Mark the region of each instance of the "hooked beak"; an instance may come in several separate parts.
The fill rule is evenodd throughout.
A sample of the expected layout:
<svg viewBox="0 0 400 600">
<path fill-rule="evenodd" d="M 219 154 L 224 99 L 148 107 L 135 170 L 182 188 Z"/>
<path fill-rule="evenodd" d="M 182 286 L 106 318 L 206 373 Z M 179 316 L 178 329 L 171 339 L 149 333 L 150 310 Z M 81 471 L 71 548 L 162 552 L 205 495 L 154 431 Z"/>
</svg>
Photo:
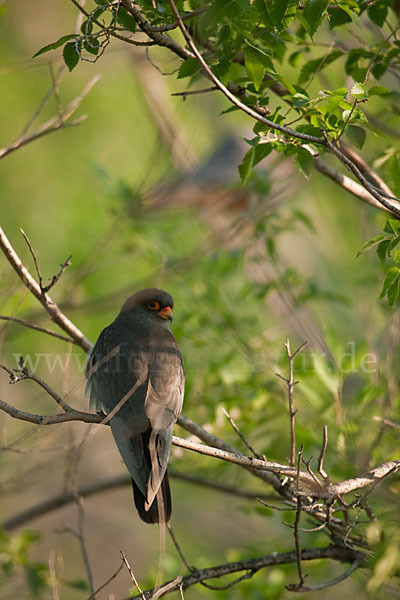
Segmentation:
<svg viewBox="0 0 400 600">
<path fill-rule="evenodd" d="M 172 310 L 170 306 L 166 306 L 165 308 L 161 309 L 158 313 L 159 316 L 164 319 L 172 321 L 173 317 L 173 315 Z"/>
</svg>

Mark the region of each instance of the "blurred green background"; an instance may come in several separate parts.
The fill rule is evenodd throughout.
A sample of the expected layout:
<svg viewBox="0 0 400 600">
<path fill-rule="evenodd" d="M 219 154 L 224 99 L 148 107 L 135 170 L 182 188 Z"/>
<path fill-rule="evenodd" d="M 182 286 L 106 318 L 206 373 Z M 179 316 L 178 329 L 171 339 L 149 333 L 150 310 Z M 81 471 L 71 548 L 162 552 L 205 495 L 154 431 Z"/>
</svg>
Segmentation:
<svg viewBox="0 0 400 600">
<path fill-rule="evenodd" d="M 167 289 L 175 298 L 174 332 L 184 355 L 187 381 L 184 414 L 246 452 L 221 411 L 226 408 L 257 450 L 272 460 L 285 463 L 290 452 L 286 391 L 275 374 L 288 372 L 284 341 L 290 338 L 293 349 L 308 338 L 308 347 L 296 360 L 297 435 L 307 458 L 317 455 L 323 425 L 328 424 L 329 443 L 325 467 L 333 480 L 350 477 L 379 462 L 398 457 L 399 441 L 394 430 L 382 430 L 372 416 L 395 415 L 398 399 L 398 314 L 378 300 L 382 272 L 375 256 L 367 254 L 354 261 L 359 246 L 382 228 L 386 215 L 361 203 L 315 172 L 305 181 L 288 159 L 271 155 L 242 188 L 237 174 L 252 124 L 239 113 L 219 114 L 229 105 L 216 93 L 189 97 L 185 102 L 171 93 L 184 90 L 187 83 L 160 74 L 152 63 L 172 73 L 179 63 L 159 50 L 150 49 L 151 63 L 143 50 L 114 42 L 98 62 L 81 64 L 71 73 L 65 72 L 59 87 L 59 103 L 69 104 L 95 74 L 101 76 L 74 116 L 88 115 L 80 124 L 41 138 L 0 160 L 1 224 L 23 261 L 33 270 L 32 258 L 19 230 L 24 229 L 38 255 L 43 276 L 51 277 L 70 254 L 73 262 L 51 293 L 66 313 L 93 342 L 103 328 L 113 320 L 126 297 L 142 287 L 155 286 Z M 5 519 L 59 492 L 125 472 L 109 432 L 76 423 L 41 428 L 2 416 L 1 489 L 2 514 Z M 293 532 L 282 521 L 292 522 L 293 513 L 274 513 L 259 504 L 172 478 L 173 526 L 188 562 L 198 567 L 293 549 Z M 19 135 L 52 85 L 52 77 L 62 64 L 60 50 L 31 60 L 36 50 L 73 30 L 76 12 L 71 3 L 38 0 L 34 3 L 8 3 L 0 19 L 0 146 L 7 146 Z M 153 583 L 158 561 L 158 530 L 140 523 L 132 504 L 131 490 L 127 487 L 103 493 L 83 501 L 85 532 L 96 588 L 118 568 L 122 548 L 143 588 Z M 77 529 L 78 509 L 71 505 L 29 523 L 29 529 L 40 533 L 40 541 L 21 536 L 13 541 L 14 566 L 4 570 L 0 580 L 2 598 L 28 597 L 24 554 L 50 568 L 50 587 L 38 589 L 38 597 L 71 600 L 87 597 L 84 567 L 77 540 L 67 527 Z M 37 373 L 77 408 L 87 410 L 84 388 L 84 352 L 10 322 L 1 324 L 1 363 L 13 367 L 19 354 L 25 356 Z M 233 465 L 174 449 L 171 462 L 175 471 L 265 494 L 270 490 Z M 233 589 L 218 593 L 198 586 L 185 592 L 189 598 L 290 598 L 283 586 L 296 580 L 295 566 L 267 569 Z M 3 258 L 1 264 L 1 312 L 51 326 L 49 319 Z M 21 409 L 44 414 L 55 410 L 52 401 L 32 381 L 9 386 L 7 374 L 1 373 L 1 397 Z M 376 509 L 389 538 L 399 543 L 398 514 L 392 514 L 399 495 L 398 482 L 381 490 Z M 366 572 L 358 572 L 339 587 L 343 599 L 366 594 Z M 336 576 L 344 567 L 323 561 L 304 566 L 313 582 Z M 126 597 L 131 586 L 129 574 L 123 570 L 100 597 Z M 164 579 L 185 572 L 168 538 Z M 304 547 L 325 545 L 328 539 L 322 534 L 302 534 Z M 38 118 L 39 123 L 57 114 L 57 99 L 53 97 Z M 339 588 L 326 589 L 323 598 L 335 598 Z M 390 586 L 385 597 L 399 597 Z M 35 564 L 30 577 L 40 576 Z M 373 156 L 372 142 L 364 152 Z"/>
</svg>

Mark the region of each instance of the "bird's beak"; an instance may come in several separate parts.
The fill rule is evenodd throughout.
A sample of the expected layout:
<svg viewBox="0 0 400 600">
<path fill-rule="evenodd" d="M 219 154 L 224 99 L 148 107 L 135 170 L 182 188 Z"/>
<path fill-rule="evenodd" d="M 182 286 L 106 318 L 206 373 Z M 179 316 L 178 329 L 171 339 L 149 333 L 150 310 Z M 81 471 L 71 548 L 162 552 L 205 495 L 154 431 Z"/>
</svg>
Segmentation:
<svg viewBox="0 0 400 600">
<path fill-rule="evenodd" d="M 159 311 L 158 314 L 163 319 L 172 321 L 173 317 L 173 315 L 172 310 L 170 306 L 166 306 L 166 307 Z"/>
</svg>

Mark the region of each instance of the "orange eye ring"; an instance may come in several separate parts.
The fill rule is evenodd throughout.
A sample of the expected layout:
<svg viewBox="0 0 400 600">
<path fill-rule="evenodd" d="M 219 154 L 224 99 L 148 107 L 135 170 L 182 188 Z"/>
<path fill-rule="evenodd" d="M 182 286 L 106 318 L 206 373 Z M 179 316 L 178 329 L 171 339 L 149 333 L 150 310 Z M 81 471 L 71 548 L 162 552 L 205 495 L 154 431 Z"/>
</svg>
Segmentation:
<svg viewBox="0 0 400 600">
<path fill-rule="evenodd" d="M 146 306 L 150 309 L 152 310 L 156 310 L 160 309 L 160 304 L 158 302 L 154 301 L 149 301 Z"/>
</svg>

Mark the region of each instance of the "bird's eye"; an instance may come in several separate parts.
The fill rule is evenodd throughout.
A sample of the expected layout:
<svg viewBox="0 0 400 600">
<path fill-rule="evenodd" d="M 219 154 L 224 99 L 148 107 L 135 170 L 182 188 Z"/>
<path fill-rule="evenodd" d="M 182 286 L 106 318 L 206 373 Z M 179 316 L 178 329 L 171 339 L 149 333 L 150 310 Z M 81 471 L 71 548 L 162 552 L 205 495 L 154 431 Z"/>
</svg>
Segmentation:
<svg viewBox="0 0 400 600">
<path fill-rule="evenodd" d="M 160 308 L 160 304 L 159 303 L 154 301 L 151 301 L 147 303 L 147 307 L 152 310 L 156 310 Z"/>
</svg>

